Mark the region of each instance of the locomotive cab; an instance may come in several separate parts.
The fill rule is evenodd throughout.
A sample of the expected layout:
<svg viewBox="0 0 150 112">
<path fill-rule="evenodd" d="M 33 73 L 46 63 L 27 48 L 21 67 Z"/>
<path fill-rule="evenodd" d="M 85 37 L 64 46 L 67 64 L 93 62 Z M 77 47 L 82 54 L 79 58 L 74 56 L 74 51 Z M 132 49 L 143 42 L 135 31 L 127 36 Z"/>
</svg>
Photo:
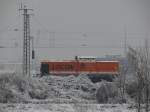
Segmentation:
<svg viewBox="0 0 150 112">
<path fill-rule="evenodd" d="M 41 75 L 45 75 L 49 74 L 49 64 L 43 63 L 41 65 L 40 72 L 41 70 Z"/>
</svg>

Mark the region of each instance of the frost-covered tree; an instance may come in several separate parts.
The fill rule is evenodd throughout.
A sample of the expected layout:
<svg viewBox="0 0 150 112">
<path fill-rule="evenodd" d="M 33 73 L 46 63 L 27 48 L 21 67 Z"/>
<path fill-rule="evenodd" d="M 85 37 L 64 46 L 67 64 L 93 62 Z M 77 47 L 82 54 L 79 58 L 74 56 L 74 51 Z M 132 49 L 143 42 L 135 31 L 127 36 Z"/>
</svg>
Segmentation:
<svg viewBox="0 0 150 112">
<path fill-rule="evenodd" d="M 118 78 L 119 80 L 119 87 L 121 98 L 123 103 L 125 103 L 125 92 L 127 91 L 125 91 L 126 77 L 128 69 L 128 67 L 126 65 L 122 64 L 120 66 L 120 74 Z"/>
<path fill-rule="evenodd" d="M 148 41 L 146 38 L 145 43 L 145 47 L 137 49 L 136 49 L 129 47 L 127 55 L 130 63 L 130 65 L 131 63 L 134 71 L 134 75 L 135 74 L 138 87 L 137 90 L 137 95 L 136 93 L 137 98 L 138 108 L 138 112 L 141 112 L 141 103 L 142 103 L 146 104 L 145 109 L 146 112 L 148 112 L 149 99 L 149 95 L 150 87 L 149 88 L 150 80 L 149 72 L 150 68 L 149 70 L 150 63 L 149 52 Z"/>
</svg>

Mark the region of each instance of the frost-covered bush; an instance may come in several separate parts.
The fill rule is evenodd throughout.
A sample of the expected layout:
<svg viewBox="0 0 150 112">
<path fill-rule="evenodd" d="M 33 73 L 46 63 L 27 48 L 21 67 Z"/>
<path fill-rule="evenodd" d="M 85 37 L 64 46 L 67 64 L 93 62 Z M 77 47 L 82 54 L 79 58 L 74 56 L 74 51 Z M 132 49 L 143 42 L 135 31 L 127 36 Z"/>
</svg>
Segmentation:
<svg viewBox="0 0 150 112">
<path fill-rule="evenodd" d="M 27 86 L 26 88 L 27 84 L 27 79 L 25 79 L 25 78 L 15 74 L 9 74 L 5 73 L 7 74 L 0 74 L 0 102 L 4 103 L 11 102 L 22 102 L 26 101 L 26 97 L 25 99 L 26 94 Z"/>
<path fill-rule="evenodd" d="M 111 82 L 107 82 L 103 81 L 102 83 L 101 81 L 99 88 L 97 89 L 96 98 L 99 104 L 100 103 L 109 103 L 118 102 L 116 100 L 118 96 L 118 90 L 117 86 L 113 83 Z"/>
<path fill-rule="evenodd" d="M 92 83 L 90 79 L 89 79 L 87 75 L 83 74 L 82 74 L 78 76 L 72 76 L 74 75 L 62 77 L 63 76 L 48 76 L 42 77 L 42 81 L 43 80 L 48 83 L 49 87 L 49 97 L 72 99 L 74 101 L 80 102 L 80 100 L 95 100 L 95 96 L 96 88 L 95 84 Z"/>
<path fill-rule="evenodd" d="M 48 88 L 46 84 L 42 81 L 36 79 L 32 79 L 31 81 L 30 79 L 28 94 L 29 92 L 29 96 L 33 99 L 46 99 L 48 96 Z"/>
<path fill-rule="evenodd" d="M 10 74 L 6 73 L 4 74 L 0 74 L 0 102 L 4 103 L 11 102 L 17 102 L 15 103 L 22 102 L 28 102 L 28 100 L 37 99 L 42 100 L 40 99 L 45 99 L 54 101 L 59 102 L 58 99 L 63 101 L 64 98 L 64 102 L 80 103 L 83 102 L 83 103 L 96 102 L 96 98 L 99 103 L 119 103 L 120 99 L 119 100 L 118 89 L 117 84 L 114 82 L 108 82 L 104 81 L 97 83 L 92 83 L 88 76 L 84 74 L 82 74 L 78 76 L 72 76 L 74 75 L 62 77 L 63 76 L 51 76 L 53 75 L 46 76 L 39 78 L 40 77 L 31 78 L 33 77 L 28 77 L 18 74 Z M 127 92 L 132 93 L 130 89 L 130 84 L 128 89 L 127 87 Z"/>
<path fill-rule="evenodd" d="M 136 81 L 128 81 L 126 84 L 126 91 L 128 95 L 132 98 L 135 98 L 138 90 L 138 85 Z"/>
<path fill-rule="evenodd" d="M 0 101 L 1 103 L 16 102 L 14 103 L 21 102 L 26 102 L 31 99 L 33 98 L 36 99 L 43 99 L 47 98 L 48 94 L 48 88 L 47 90 L 46 85 L 44 82 L 37 80 L 39 79 L 34 79 L 31 77 L 27 77 L 22 75 L 16 74 L 11 74 L 5 73 L 7 74 L 0 74 Z"/>
</svg>

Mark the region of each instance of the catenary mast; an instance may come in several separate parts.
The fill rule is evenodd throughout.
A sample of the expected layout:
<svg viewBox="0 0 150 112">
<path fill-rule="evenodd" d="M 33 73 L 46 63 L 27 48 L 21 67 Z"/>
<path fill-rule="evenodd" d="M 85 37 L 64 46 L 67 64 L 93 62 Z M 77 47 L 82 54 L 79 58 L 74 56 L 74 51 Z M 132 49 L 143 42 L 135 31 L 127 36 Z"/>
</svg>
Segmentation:
<svg viewBox="0 0 150 112">
<path fill-rule="evenodd" d="M 23 75 L 31 76 L 30 75 L 30 39 L 31 41 L 30 37 L 31 39 L 30 34 L 30 15 L 32 15 L 28 13 L 29 10 L 33 10 L 34 9 L 29 9 L 25 6 L 24 5 L 22 9 L 22 6 L 21 9 L 18 9 L 23 11 L 23 25 L 24 23 L 23 29 L 24 33 L 23 31 L 23 64 L 22 69 Z"/>
</svg>

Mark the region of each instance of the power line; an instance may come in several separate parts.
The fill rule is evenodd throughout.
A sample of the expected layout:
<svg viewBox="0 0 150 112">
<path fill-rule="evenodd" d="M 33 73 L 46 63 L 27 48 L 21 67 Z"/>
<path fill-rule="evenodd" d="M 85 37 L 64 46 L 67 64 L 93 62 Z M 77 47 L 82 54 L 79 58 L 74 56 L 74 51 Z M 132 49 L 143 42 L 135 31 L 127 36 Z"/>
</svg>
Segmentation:
<svg viewBox="0 0 150 112">
<path fill-rule="evenodd" d="M 91 49 L 89 48 L 94 49 L 96 48 L 101 49 L 105 49 L 103 48 L 109 49 L 107 48 L 112 49 L 110 48 L 115 49 L 124 49 L 124 47 L 116 46 L 107 46 L 109 47 L 105 46 L 85 46 L 87 47 L 83 46 L 57 46 L 53 47 L 45 46 L 36 46 L 33 48 L 38 49 L 36 48 L 45 49 L 49 49 L 47 48 L 54 49 L 65 49 L 63 48 L 67 49 L 78 48 L 87 49 Z M 24 47 L 17 46 L 19 47 L 11 46 L 4 46 L 1 48 L 0 49 L 21 49 Z M 131 46 L 135 48 L 140 48 L 144 46 Z"/>
</svg>

